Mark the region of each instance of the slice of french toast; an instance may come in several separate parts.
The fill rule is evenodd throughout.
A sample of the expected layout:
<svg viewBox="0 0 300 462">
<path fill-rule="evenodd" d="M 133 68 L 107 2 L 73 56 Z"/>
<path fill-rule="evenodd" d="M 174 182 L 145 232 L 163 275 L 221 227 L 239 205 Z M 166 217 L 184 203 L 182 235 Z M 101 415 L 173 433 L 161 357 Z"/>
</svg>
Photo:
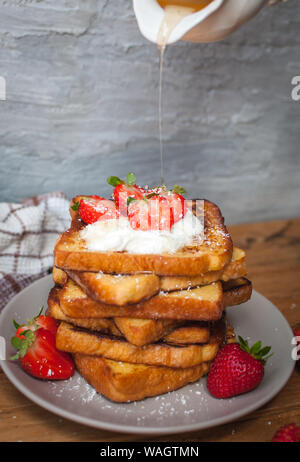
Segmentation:
<svg viewBox="0 0 300 462">
<path fill-rule="evenodd" d="M 153 274 L 121 275 L 110 275 L 101 273 L 87 272 L 83 272 L 68 270 L 64 271 L 55 267 L 53 269 L 53 278 L 55 283 L 62 286 L 66 283 L 69 275 L 74 282 L 81 287 L 84 292 L 96 301 L 121 306 L 141 301 L 151 297 L 161 290 L 167 292 L 197 287 L 203 285 L 207 285 L 218 280 L 225 281 L 242 277 L 246 274 L 245 256 L 245 252 L 241 249 L 234 247 L 231 262 L 222 270 L 209 272 L 203 275 L 189 277 L 185 276 L 165 276 L 159 277 Z"/>
<path fill-rule="evenodd" d="M 47 315 L 52 317 L 58 321 L 63 321 L 73 325 L 91 330 L 100 332 L 111 335 L 119 336 L 123 335 L 114 322 L 113 318 L 95 318 L 97 319 L 89 318 L 83 319 L 70 317 L 65 314 L 60 307 L 57 297 L 52 296 L 48 298 L 48 306 Z"/>
<path fill-rule="evenodd" d="M 133 305 L 119 306 L 106 304 L 95 301 L 86 295 L 73 281 L 69 280 L 61 289 L 54 289 L 56 296 L 58 297 L 61 308 L 67 316 L 77 318 L 129 317 L 133 318 L 152 319 L 192 320 L 209 321 L 217 320 L 221 317 L 223 309 L 223 292 L 221 283 L 217 282 L 212 284 L 194 289 L 179 291 L 168 293 L 161 293 L 145 301 Z"/>
<path fill-rule="evenodd" d="M 118 361 L 142 364 L 154 365 L 178 368 L 192 367 L 200 364 L 204 362 L 212 361 L 215 357 L 221 344 L 224 343 L 226 334 L 226 325 L 224 319 L 213 324 L 209 343 L 202 345 L 190 345 L 182 346 L 166 344 L 162 342 L 148 345 L 143 347 L 138 347 L 126 341 L 122 338 L 113 336 L 108 336 L 95 331 L 91 331 L 62 322 L 58 329 L 56 337 L 56 345 L 59 350 L 71 353 L 78 353 L 99 356 Z"/>
<path fill-rule="evenodd" d="M 178 327 L 177 327 L 168 334 L 163 337 L 163 341 L 167 343 L 177 345 L 200 344 L 204 344 L 210 341 L 210 328 L 207 323 L 201 322 L 194 322 Z"/>
<path fill-rule="evenodd" d="M 162 338 L 184 322 L 180 321 L 165 319 L 156 320 L 148 319 L 144 319 L 121 317 L 114 317 L 115 324 L 129 342 L 137 346 L 143 346 L 157 341 L 162 339 Z"/>
<path fill-rule="evenodd" d="M 224 220 L 218 207 L 210 201 L 204 200 L 187 201 L 194 214 L 198 216 L 204 216 L 204 239 L 195 239 L 192 245 L 181 249 L 175 253 L 153 254 L 136 254 L 125 252 L 102 252 L 89 250 L 81 236 L 80 232 L 86 225 L 75 215 L 70 229 L 61 235 L 56 244 L 54 251 L 55 266 L 66 270 L 103 272 L 109 274 L 135 274 L 141 272 L 148 272 L 165 276 L 195 276 L 211 271 L 216 271 L 222 269 L 230 262 L 232 254 L 232 242 L 229 234 L 224 224 Z M 77 201 L 78 197 L 72 201 Z"/>
<path fill-rule="evenodd" d="M 150 366 L 113 361 L 102 357 L 92 356 L 81 354 L 75 354 L 74 357 L 76 368 L 86 381 L 107 398 L 116 402 L 129 402 L 141 400 L 145 398 L 159 395 L 176 390 L 190 383 L 198 380 L 209 371 L 209 363 L 203 363 L 197 366 L 183 369 L 157 366 Z"/>
<path fill-rule="evenodd" d="M 120 337 L 124 336 L 131 343 L 137 346 L 142 346 L 162 339 L 165 342 L 179 345 L 185 344 L 208 343 L 210 336 L 210 330 L 209 323 L 199 322 L 194 322 L 186 323 L 181 321 L 163 320 L 154 320 L 127 318 L 113 318 L 87 319 L 71 318 L 65 315 L 61 309 L 57 300 L 49 299 L 47 314 L 59 321 L 63 321 L 76 326 Z"/>
</svg>

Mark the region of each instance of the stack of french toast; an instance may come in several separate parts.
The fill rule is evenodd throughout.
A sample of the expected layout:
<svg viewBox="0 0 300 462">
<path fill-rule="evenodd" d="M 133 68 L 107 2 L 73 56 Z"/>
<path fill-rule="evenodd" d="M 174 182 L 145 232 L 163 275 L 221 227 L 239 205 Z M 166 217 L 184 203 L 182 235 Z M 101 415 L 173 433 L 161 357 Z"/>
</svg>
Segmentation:
<svg viewBox="0 0 300 462">
<path fill-rule="evenodd" d="M 244 303 L 250 298 L 252 289 L 251 283 L 246 277 L 245 252 L 233 245 L 219 208 L 210 201 L 187 201 L 194 216 L 200 211 L 203 221 L 203 237 L 199 240 L 195 235 L 192 241 L 175 252 L 149 253 L 109 250 L 94 250 L 85 239 L 84 231 L 95 225 L 83 222 L 78 209 L 82 199 L 89 200 L 88 196 L 78 196 L 71 201 L 70 211 L 72 220 L 71 228 L 60 236 L 55 246 L 53 274 L 55 285 L 49 294 L 48 314 L 60 322 L 56 338 L 57 348 L 72 354 L 78 371 L 98 392 L 113 401 L 128 402 L 173 391 L 198 380 L 208 373 L 210 365 L 223 343 L 235 341 L 233 328 L 227 323 L 225 311 L 226 307 Z"/>
</svg>

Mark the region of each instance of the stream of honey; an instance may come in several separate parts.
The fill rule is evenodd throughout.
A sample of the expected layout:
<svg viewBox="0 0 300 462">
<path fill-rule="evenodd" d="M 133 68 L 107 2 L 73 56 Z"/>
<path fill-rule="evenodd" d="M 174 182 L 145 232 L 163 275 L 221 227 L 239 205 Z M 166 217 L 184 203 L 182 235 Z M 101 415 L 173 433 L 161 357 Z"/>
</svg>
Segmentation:
<svg viewBox="0 0 300 462">
<path fill-rule="evenodd" d="M 164 52 L 171 34 L 177 25 L 187 16 L 206 7 L 213 0 L 157 0 L 161 7 L 164 8 L 164 15 L 157 37 L 157 44 L 160 55 L 159 64 L 159 76 L 158 115 L 159 133 L 160 155 L 160 168 L 161 184 L 164 185 L 164 167 L 163 144 L 162 104 L 162 95 L 163 73 Z"/>
</svg>

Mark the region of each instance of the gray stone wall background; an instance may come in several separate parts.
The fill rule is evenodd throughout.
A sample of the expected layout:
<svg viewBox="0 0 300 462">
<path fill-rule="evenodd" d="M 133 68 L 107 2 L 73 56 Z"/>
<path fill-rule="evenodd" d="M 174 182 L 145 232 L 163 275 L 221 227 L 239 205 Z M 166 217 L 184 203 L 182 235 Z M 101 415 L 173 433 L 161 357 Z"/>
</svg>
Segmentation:
<svg viewBox="0 0 300 462">
<path fill-rule="evenodd" d="M 63 189 L 69 197 L 78 193 L 108 194 L 110 190 L 105 177 L 112 175 L 124 176 L 128 171 L 136 172 L 140 183 L 156 184 L 159 180 L 159 154 L 157 108 L 158 86 L 158 54 L 155 46 L 139 35 L 130 0 L 0 0 L 0 72 L 7 80 L 7 101 L 0 103 L 0 201 L 15 201 L 35 194 Z M 300 216 L 300 104 L 291 100 L 291 77 L 300 74 L 300 0 L 289 0 L 287 4 L 265 9 L 254 19 L 223 42 L 199 45 L 181 42 L 166 49 L 163 96 L 165 159 L 165 177 L 169 185 L 180 184 L 188 190 L 190 196 L 208 198 L 220 204 L 228 223 Z"/>
</svg>

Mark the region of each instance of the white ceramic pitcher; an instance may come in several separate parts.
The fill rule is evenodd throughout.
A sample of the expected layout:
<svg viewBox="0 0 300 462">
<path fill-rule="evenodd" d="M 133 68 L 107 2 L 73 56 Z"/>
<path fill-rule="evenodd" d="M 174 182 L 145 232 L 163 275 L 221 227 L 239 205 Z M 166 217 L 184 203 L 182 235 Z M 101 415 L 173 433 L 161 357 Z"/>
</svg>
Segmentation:
<svg viewBox="0 0 300 462">
<path fill-rule="evenodd" d="M 220 40 L 226 37 L 258 13 L 258 11 L 269 1 L 265 0 L 213 0 L 209 5 L 199 11 L 187 16 L 175 27 L 168 40 L 168 45 L 181 39 L 196 42 L 210 42 Z M 156 0 L 133 0 L 134 10 L 141 33 L 149 40 L 156 43 L 159 30 L 164 15 L 164 11 Z"/>
</svg>

